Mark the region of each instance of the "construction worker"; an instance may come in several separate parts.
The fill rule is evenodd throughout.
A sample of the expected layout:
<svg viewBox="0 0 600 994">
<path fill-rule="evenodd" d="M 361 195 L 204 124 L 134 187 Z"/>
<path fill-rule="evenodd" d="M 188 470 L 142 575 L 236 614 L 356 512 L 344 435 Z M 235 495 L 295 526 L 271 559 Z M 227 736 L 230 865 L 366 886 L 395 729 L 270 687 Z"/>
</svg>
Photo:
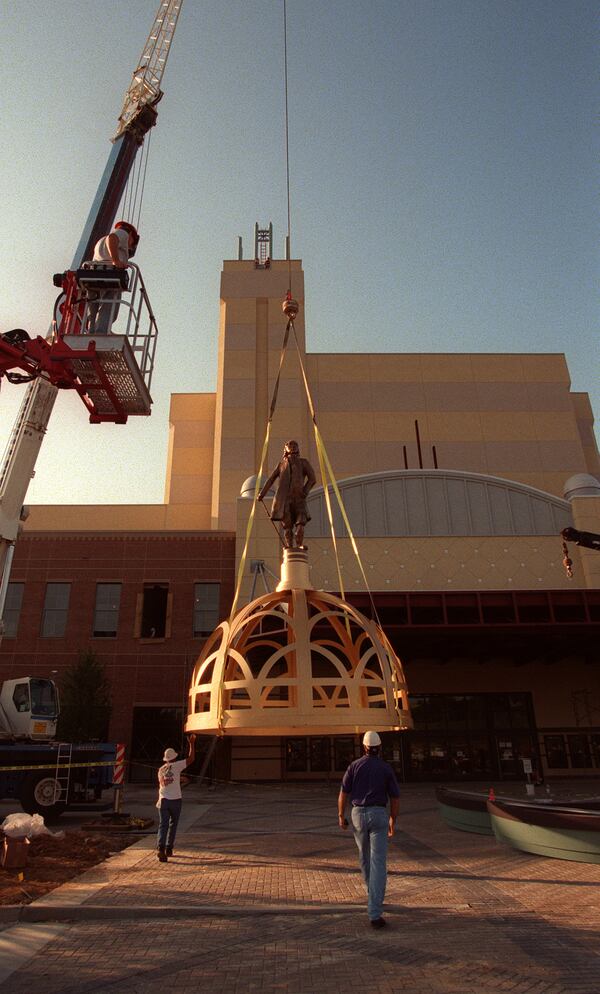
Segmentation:
<svg viewBox="0 0 600 994">
<path fill-rule="evenodd" d="M 115 224 L 113 231 L 99 240 L 96 244 L 90 268 L 107 269 L 126 269 L 129 261 L 135 253 L 139 239 L 139 234 L 133 225 L 125 221 L 120 221 Z M 89 291 L 87 330 L 90 335 L 107 335 L 118 315 L 121 296 L 121 289 L 104 289 L 100 291 Z"/>
<path fill-rule="evenodd" d="M 182 806 L 181 774 L 185 768 L 193 763 L 195 758 L 195 734 L 189 734 L 187 759 L 177 760 L 177 752 L 171 748 L 166 749 L 163 756 L 163 764 L 158 771 L 159 794 L 156 807 L 159 811 L 159 825 L 157 841 L 158 859 L 162 862 L 167 862 L 168 857 L 173 855 L 173 849 Z"/>
<path fill-rule="evenodd" d="M 386 922 L 382 915 L 386 885 L 387 869 L 386 865 L 388 841 L 394 834 L 399 805 L 399 788 L 395 774 L 391 766 L 380 758 L 381 740 L 376 731 L 367 731 L 363 738 L 364 756 L 350 764 L 344 775 L 338 799 L 338 814 L 339 826 L 345 831 L 349 825 L 344 812 L 349 801 L 352 806 L 351 817 L 355 840 L 358 848 L 360 865 L 368 896 L 368 914 L 371 926 L 377 929 L 384 927 Z M 387 811 L 388 800 L 390 805 L 389 816 Z"/>
</svg>

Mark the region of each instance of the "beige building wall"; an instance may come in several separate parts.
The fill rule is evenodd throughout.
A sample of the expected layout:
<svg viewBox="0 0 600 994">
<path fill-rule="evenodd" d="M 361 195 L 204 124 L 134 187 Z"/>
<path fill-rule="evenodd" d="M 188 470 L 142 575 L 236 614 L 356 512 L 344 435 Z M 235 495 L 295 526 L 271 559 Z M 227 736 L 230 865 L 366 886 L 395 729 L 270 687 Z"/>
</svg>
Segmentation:
<svg viewBox="0 0 600 994">
<path fill-rule="evenodd" d="M 587 393 L 572 393 L 566 361 L 563 354 L 305 354 L 304 289 L 301 261 L 291 262 L 292 292 L 301 305 L 296 328 L 324 441 L 338 479 L 387 470 L 419 466 L 415 421 L 419 429 L 423 467 L 432 469 L 434 445 L 438 467 L 499 476 L 562 497 L 564 482 L 576 472 L 600 473 L 600 461 L 593 430 L 593 417 Z M 277 376 L 286 321 L 281 309 L 290 274 L 287 261 L 273 261 L 269 269 L 256 269 L 254 261 L 225 261 L 221 278 L 218 379 L 216 395 L 198 394 L 174 395 L 171 408 L 171 438 L 165 502 L 210 507 L 210 526 L 234 530 L 236 523 L 235 502 L 243 482 L 258 470 L 274 383 Z M 295 344 L 291 341 L 284 365 L 265 472 L 270 472 L 280 457 L 285 439 L 296 437 L 304 454 L 317 466 L 317 454 Z"/>
<path fill-rule="evenodd" d="M 572 589 L 583 589 L 590 586 L 584 560 L 599 555 L 571 545 L 569 551 L 573 564 L 573 579 L 568 578 L 562 564 L 562 546 L 560 536 L 521 536 L 361 537 L 357 542 L 369 589 L 377 591 Z M 248 564 L 253 560 L 262 561 L 269 573 L 278 576 L 280 568 L 280 547 L 272 525 L 262 507 L 258 505 L 248 553 Z M 309 549 L 310 579 L 315 589 L 339 591 L 337 568 L 331 538 L 310 538 Z M 344 589 L 350 593 L 367 589 L 349 538 L 338 538 L 337 543 Z M 236 559 L 238 565 L 245 539 L 248 517 L 252 507 L 252 500 L 240 498 L 238 504 Z M 254 579 L 247 566 L 240 597 L 241 604 L 248 602 Z M 264 593 L 264 584 L 258 579 L 255 583 L 255 596 Z"/>
<path fill-rule="evenodd" d="M 216 396 L 212 394 L 172 394 L 169 416 L 169 439 L 165 488 L 165 504 L 172 508 L 175 515 L 184 516 L 186 507 L 190 512 L 189 526 L 203 530 L 211 528 L 212 468 L 214 445 Z"/>
<path fill-rule="evenodd" d="M 574 473 L 586 470 L 591 454 L 590 444 L 584 449 L 581 432 L 585 427 L 588 444 L 592 422 L 584 419 L 584 395 L 571 395 L 568 371 L 564 355 L 434 355 L 430 354 L 350 355 L 308 355 L 308 366 L 314 387 L 321 431 L 338 478 L 404 467 L 404 446 L 409 469 L 419 467 L 415 425 L 417 420 L 424 468 L 434 468 L 432 446 L 436 449 L 438 467 L 493 475 L 523 483 L 562 497 L 564 481 Z"/>
</svg>

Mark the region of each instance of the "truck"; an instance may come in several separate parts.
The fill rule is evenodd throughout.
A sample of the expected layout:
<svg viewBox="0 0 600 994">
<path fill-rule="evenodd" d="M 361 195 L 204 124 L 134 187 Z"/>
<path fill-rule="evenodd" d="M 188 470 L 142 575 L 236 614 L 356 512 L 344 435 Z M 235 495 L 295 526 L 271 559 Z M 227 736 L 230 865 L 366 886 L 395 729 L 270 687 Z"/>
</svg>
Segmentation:
<svg viewBox="0 0 600 994">
<path fill-rule="evenodd" d="M 47 820 L 54 820 L 66 810 L 85 810 L 98 802 L 104 790 L 112 786 L 116 752 L 116 745 L 107 743 L 68 743 L 54 741 L 60 709 L 58 689 L 52 680 L 34 677 L 5 680 L 0 690 L 0 799 L 17 799 L 28 814 L 40 813 Z"/>
</svg>

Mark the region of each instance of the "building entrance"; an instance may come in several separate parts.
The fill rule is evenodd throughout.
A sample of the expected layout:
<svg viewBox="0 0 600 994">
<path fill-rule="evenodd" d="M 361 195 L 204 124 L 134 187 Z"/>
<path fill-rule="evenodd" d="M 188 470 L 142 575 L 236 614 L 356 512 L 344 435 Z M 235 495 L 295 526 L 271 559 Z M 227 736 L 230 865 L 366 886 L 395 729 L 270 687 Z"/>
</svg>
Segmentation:
<svg viewBox="0 0 600 994">
<path fill-rule="evenodd" d="M 344 736 L 327 736 L 291 737 L 284 740 L 284 780 L 311 779 L 324 779 L 334 774 L 338 776 L 343 773 L 349 764 L 360 754 L 355 737 L 351 735 Z"/>
<path fill-rule="evenodd" d="M 536 752 L 537 738 L 531 696 L 527 693 L 510 694 L 409 695 L 415 729 L 399 737 L 401 748 L 400 763 L 403 779 L 408 781 L 475 780 L 490 777 L 497 779 L 523 779 L 522 758 L 533 759 L 534 768 L 539 768 Z M 383 740 L 391 738 L 390 746 L 397 748 L 398 735 L 388 735 Z"/>
<path fill-rule="evenodd" d="M 490 778 L 497 780 L 523 779 L 522 758 L 532 759 L 535 769 L 539 768 L 536 746 L 537 738 L 531 695 L 527 693 L 508 694 L 408 695 L 415 729 L 400 733 L 382 733 L 383 757 L 394 766 L 401 781 L 472 781 Z M 347 736 L 288 737 L 284 741 L 284 778 L 288 780 L 301 779 L 322 779 L 343 773 L 350 762 L 362 754 L 361 736 Z"/>
</svg>

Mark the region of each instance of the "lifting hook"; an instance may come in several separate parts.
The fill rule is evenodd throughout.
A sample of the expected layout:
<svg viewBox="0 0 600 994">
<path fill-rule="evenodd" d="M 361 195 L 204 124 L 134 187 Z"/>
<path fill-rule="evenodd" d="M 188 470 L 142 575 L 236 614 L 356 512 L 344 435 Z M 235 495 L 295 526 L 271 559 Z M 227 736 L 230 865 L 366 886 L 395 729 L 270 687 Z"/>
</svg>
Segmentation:
<svg viewBox="0 0 600 994">
<path fill-rule="evenodd" d="M 291 295 L 291 291 L 288 290 L 282 304 L 282 308 L 283 312 L 288 319 L 293 322 L 297 316 L 299 311 L 299 304 Z"/>
</svg>

